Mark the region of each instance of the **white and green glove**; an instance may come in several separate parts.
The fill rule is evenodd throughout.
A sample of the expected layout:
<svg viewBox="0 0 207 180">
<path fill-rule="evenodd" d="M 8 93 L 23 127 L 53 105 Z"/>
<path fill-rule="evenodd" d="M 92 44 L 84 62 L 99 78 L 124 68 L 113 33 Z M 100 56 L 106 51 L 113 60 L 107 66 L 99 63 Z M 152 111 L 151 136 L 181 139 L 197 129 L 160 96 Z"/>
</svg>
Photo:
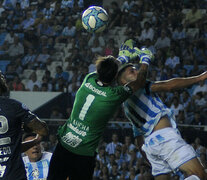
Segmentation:
<svg viewBox="0 0 207 180">
<path fill-rule="evenodd" d="M 131 39 L 130 39 L 126 41 L 122 44 L 119 50 L 119 54 L 117 60 L 122 64 L 124 64 L 136 59 L 139 57 L 140 59 L 140 63 L 148 64 L 149 66 L 150 62 L 154 59 L 154 57 L 152 53 L 149 49 L 145 48 L 140 49 L 136 47 L 134 47 L 135 42 Z"/>
<path fill-rule="evenodd" d="M 136 48 L 134 48 L 140 59 L 140 62 L 139 63 L 143 64 L 147 64 L 148 65 L 154 60 L 154 56 L 150 50 L 146 48 L 142 48 L 141 50 L 135 47 Z"/>
<path fill-rule="evenodd" d="M 119 50 L 119 54 L 117 60 L 122 64 L 124 64 L 130 62 L 132 60 L 137 59 L 135 58 L 139 57 L 135 49 L 134 48 L 134 41 L 132 39 L 128 39 L 130 40 L 125 41 L 121 46 Z"/>
</svg>

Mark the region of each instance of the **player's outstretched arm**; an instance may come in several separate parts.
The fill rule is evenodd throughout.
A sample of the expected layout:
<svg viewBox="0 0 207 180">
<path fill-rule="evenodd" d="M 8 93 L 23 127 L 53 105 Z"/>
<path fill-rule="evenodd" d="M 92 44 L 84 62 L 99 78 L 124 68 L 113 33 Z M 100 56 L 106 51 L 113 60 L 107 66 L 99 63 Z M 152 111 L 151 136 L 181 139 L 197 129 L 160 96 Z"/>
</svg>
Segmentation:
<svg viewBox="0 0 207 180">
<path fill-rule="evenodd" d="M 48 128 L 45 122 L 40 120 L 40 119 L 36 117 L 36 118 L 31 121 L 24 126 L 25 131 L 35 133 L 37 134 L 35 138 L 33 139 L 28 141 L 22 142 L 22 147 L 21 145 L 22 152 L 24 152 L 38 143 L 42 140 L 42 136 L 47 136 L 48 134 Z"/>
<path fill-rule="evenodd" d="M 28 150 L 29 149 L 42 141 L 42 135 L 41 137 L 38 133 L 35 138 L 27 141 L 23 141 L 21 147 L 21 151 L 24 152 Z"/>
<path fill-rule="evenodd" d="M 37 118 L 35 118 L 25 125 L 24 129 L 25 127 L 25 130 L 29 131 L 28 130 L 32 132 L 40 135 L 41 136 L 47 136 L 48 134 L 48 128 L 46 123 L 44 122 L 46 121 L 43 121 L 36 117 Z"/>
<path fill-rule="evenodd" d="M 207 79 L 207 71 L 205 71 L 205 72 L 197 76 L 188 77 L 184 78 L 175 78 L 163 81 L 156 81 L 153 85 L 152 83 L 151 90 L 153 92 L 170 91 L 179 89 L 184 88 L 185 88 L 199 82 L 204 80 Z"/>
</svg>

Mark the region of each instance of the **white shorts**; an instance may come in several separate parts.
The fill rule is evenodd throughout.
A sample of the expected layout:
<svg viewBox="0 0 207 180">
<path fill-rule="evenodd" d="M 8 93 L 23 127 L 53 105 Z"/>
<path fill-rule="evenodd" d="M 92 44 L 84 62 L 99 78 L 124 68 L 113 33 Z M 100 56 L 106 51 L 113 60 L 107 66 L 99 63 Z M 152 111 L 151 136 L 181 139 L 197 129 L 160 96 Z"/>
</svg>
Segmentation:
<svg viewBox="0 0 207 180">
<path fill-rule="evenodd" d="M 191 146 L 184 141 L 180 135 L 179 131 L 177 129 L 171 128 L 163 128 L 165 129 L 158 130 L 154 132 L 146 138 L 145 137 L 145 142 L 143 146 L 142 147 L 143 151 L 146 153 L 147 157 L 150 162 L 152 166 L 152 175 L 155 176 L 163 174 L 166 174 L 176 170 L 177 168 L 186 162 L 196 157 L 196 154 L 192 146 Z"/>
</svg>

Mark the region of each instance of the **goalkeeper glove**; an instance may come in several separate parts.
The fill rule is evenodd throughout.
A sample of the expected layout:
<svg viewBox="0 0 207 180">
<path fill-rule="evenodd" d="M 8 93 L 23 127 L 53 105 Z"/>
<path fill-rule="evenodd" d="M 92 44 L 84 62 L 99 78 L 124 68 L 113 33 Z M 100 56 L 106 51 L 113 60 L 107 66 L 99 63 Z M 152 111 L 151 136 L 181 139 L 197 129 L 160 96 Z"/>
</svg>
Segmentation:
<svg viewBox="0 0 207 180">
<path fill-rule="evenodd" d="M 140 58 L 140 62 L 141 64 L 145 64 L 149 65 L 151 62 L 152 61 L 154 60 L 154 56 L 150 50 L 146 48 L 142 48 L 141 50 L 135 47 L 134 49 L 135 49 L 137 54 L 138 54 Z"/>
<path fill-rule="evenodd" d="M 137 58 L 138 57 L 139 57 L 134 48 L 134 41 L 132 39 L 128 39 L 130 40 L 124 41 L 126 42 L 122 44 L 119 50 L 119 54 L 117 60 L 121 62 L 121 64 L 127 63 L 131 60 L 133 60 Z"/>
</svg>

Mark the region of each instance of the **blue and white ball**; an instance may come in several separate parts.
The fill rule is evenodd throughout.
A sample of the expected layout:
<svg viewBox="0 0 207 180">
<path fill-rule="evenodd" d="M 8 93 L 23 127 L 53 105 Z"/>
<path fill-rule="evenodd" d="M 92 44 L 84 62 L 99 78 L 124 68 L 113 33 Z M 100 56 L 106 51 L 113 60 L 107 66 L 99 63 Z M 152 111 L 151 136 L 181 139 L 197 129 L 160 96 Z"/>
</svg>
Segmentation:
<svg viewBox="0 0 207 180">
<path fill-rule="evenodd" d="M 96 6 L 91 6 L 85 10 L 82 15 L 82 24 L 83 26 L 88 32 L 93 33 L 98 33 L 104 31 L 107 26 L 109 18 L 107 13 L 102 7 Z"/>
</svg>

